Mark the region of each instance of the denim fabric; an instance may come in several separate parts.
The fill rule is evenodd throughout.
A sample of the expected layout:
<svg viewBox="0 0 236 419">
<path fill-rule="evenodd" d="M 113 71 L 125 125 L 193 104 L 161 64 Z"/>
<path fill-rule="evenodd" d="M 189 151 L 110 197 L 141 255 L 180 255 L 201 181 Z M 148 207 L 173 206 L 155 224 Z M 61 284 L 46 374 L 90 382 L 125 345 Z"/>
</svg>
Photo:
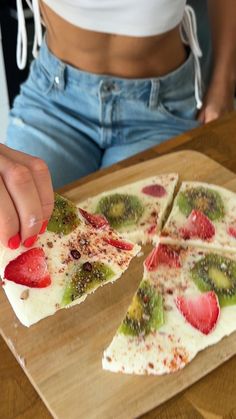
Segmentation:
<svg viewBox="0 0 236 419">
<path fill-rule="evenodd" d="M 18 150 L 43 158 L 47 163 L 50 169 L 55 187 L 59 187 L 83 176 L 102 167 L 110 165 L 162 142 L 185 131 L 198 126 L 196 119 L 196 106 L 194 94 L 194 71 L 193 58 L 191 53 L 183 65 L 176 70 L 163 77 L 146 79 L 128 79 L 88 73 L 65 64 L 54 56 L 48 49 L 44 41 L 38 58 L 32 63 L 28 79 L 21 87 L 20 93 L 15 99 L 13 108 L 10 113 L 10 119 L 7 136 L 7 145 Z"/>
</svg>

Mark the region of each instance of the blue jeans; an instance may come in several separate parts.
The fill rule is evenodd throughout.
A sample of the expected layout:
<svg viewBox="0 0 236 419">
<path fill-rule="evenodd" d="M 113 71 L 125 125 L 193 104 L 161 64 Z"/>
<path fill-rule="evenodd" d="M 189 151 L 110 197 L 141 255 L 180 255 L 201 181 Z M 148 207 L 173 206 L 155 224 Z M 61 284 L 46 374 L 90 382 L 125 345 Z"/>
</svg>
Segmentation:
<svg viewBox="0 0 236 419">
<path fill-rule="evenodd" d="M 7 145 L 13 148 L 44 159 L 50 168 L 55 189 L 98 169 L 112 164 L 158 144 L 185 131 L 198 126 L 196 119 L 196 106 L 194 94 L 194 71 L 193 58 L 191 52 L 183 65 L 174 71 L 162 77 L 146 79 L 130 79 L 87 73 L 64 63 L 55 57 L 48 49 L 45 41 L 37 59 L 33 61 L 28 79 L 21 87 L 20 93 L 15 99 L 13 108 L 10 113 L 10 120 L 7 135 Z"/>
</svg>

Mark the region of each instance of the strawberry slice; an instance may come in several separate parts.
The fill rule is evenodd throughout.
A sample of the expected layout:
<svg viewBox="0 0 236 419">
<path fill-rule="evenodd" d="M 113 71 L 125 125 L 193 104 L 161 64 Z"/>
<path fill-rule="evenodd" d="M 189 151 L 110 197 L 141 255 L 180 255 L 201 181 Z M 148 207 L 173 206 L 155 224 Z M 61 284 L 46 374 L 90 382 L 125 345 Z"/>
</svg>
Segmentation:
<svg viewBox="0 0 236 419">
<path fill-rule="evenodd" d="M 230 225 L 227 230 L 228 234 L 233 237 L 236 238 L 236 225 Z"/>
<path fill-rule="evenodd" d="M 181 266 L 179 254 L 172 248 L 171 247 L 164 244 L 160 244 L 155 248 L 154 248 L 150 254 L 148 256 L 145 261 L 145 266 L 148 271 L 155 271 L 159 265 L 163 264 L 168 266 L 171 268 L 178 268 Z"/>
<path fill-rule="evenodd" d="M 188 298 L 182 296 L 176 298 L 176 305 L 181 313 L 190 324 L 204 334 L 207 335 L 214 329 L 218 320 L 220 313 L 220 308 L 218 298 L 214 291 L 210 291 L 200 295 L 196 297 L 192 297 Z"/>
<path fill-rule="evenodd" d="M 198 210 L 192 210 L 184 226 L 180 229 L 180 233 L 182 237 L 182 238 L 186 239 L 195 238 L 199 238 L 203 240 L 208 240 L 212 238 L 215 234 L 215 228 L 214 226 L 208 217 L 200 211 Z"/>
<path fill-rule="evenodd" d="M 79 210 L 82 215 L 93 227 L 97 229 L 101 229 L 109 225 L 108 221 L 107 220 L 103 215 L 93 214 L 90 213 L 80 208 L 79 209 Z"/>
<path fill-rule="evenodd" d="M 146 186 L 142 189 L 143 194 L 149 195 L 155 197 L 162 197 L 166 195 L 166 189 L 161 185 L 157 184 L 154 184 Z"/>
<path fill-rule="evenodd" d="M 37 288 L 43 288 L 49 286 L 51 283 L 51 279 L 48 270 L 44 251 L 40 248 L 33 248 L 21 254 L 13 260 L 9 262 L 5 269 L 4 276 L 7 280 L 23 285 L 30 287 Z"/>
<path fill-rule="evenodd" d="M 116 239 L 108 238 L 104 237 L 103 239 L 106 243 L 110 244 L 110 245 L 123 250 L 127 250 L 129 251 L 133 249 L 133 244 L 120 240 Z"/>
</svg>

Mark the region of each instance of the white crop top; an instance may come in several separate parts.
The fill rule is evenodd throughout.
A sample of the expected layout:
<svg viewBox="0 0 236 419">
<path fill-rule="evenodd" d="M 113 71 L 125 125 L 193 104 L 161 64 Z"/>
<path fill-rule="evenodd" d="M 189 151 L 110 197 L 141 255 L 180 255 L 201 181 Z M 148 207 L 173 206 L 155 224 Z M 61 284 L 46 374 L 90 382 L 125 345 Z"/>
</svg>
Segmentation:
<svg viewBox="0 0 236 419">
<path fill-rule="evenodd" d="M 86 29 L 106 33 L 139 37 L 143 37 L 157 35 L 169 31 L 181 23 L 180 28 L 183 42 L 189 45 L 194 55 L 195 69 L 195 95 L 198 109 L 202 106 L 201 97 L 201 73 L 199 59 L 202 54 L 198 43 L 197 34 L 195 13 L 191 7 L 186 5 L 186 0 L 43 0 L 51 9 L 61 17 L 74 25 Z M 27 57 L 27 36 L 23 11 L 22 0 L 17 0 L 18 24 L 17 49 L 17 63 L 19 68 L 25 68 Z M 34 58 L 37 56 L 37 50 L 42 42 L 42 33 L 40 13 L 38 0 L 25 0 L 33 12 L 35 28 L 33 51 Z"/>
<path fill-rule="evenodd" d="M 173 28 L 179 24 L 183 17 L 186 0 L 43 0 L 48 6 L 60 16 L 76 26 L 100 32 L 113 33 L 121 35 L 138 36 L 150 36 L 160 34 Z"/>
</svg>

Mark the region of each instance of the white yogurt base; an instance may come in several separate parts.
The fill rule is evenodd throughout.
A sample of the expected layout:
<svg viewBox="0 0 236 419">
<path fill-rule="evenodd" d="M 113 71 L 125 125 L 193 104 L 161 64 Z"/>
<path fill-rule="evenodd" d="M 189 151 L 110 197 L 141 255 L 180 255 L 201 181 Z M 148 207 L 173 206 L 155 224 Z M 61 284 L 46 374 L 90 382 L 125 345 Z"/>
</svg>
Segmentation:
<svg viewBox="0 0 236 419">
<path fill-rule="evenodd" d="M 4 278 L 4 271 L 7 264 L 22 253 L 29 250 L 22 246 L 16 250 L 11 250 L 1 247 L 0 274 L 4 282 L 3 288 L 12 307 L 19 320 L 27 327 L 46 317 L 53 314 L 58 310 L 62 308 L 61 303 L 64 292 L 69 279 L 69 277 L 64 274 L 68 273 L 69 264 L 74 263 L 81 264 L 88 261 L 93 262 L 98 261 L 107 264 L 113 271 L 115 275 L 106 283 L 116 281 L 128 267 L 131 260 L 140 250 L 140 246 L 135 245 L 131 251 L 118 250 L 114 247 L 107 244 L 102 241 L 102 237 L 108 234 L 103 230 L 97 230 L 86 224 L 80 215 L 81 223 L 73 232 L 68 235 L 61 237 L 54 233 L 47 232 L 40 236 L 34 247 L 44 248 L 43 249 L 47 258 L 47 265 L 52 281 L 51 285 L 45 288 L 32 288 L 17 284 Z M 80 245 L 80 239 L 83 235 L 88 236 L 89 232 L 91 233 L 89 237 L 91 245 L 89 249 L 93 250 L 88 254 L 88 249 Z M 75 248 L 81 252 L 81 258 L 76 262 L 70 255 L 70 250 Z M 68 307 L 80 303 L 86 299 L 87 295 L 83 296 L 73 301 Z M 27 299 L 22 299 L 22 293 L 28 289 L 29 294 Z M 53 247 L 48 247 L 47 242 L 53 243 Z M 120 237 L 113 231 L 114 238 Z M 95 291 L 97 287 L 87 293 L 89 294 Z"/>
<path fill-rule="evenodd" d="M 168 208 L 172 201 L 174 193 L 178 180 L 178 174 L 172 173 L 152 177 L 117 188 L 100 194 L 86 200 L 78 204 L 78 206 L 92 213 L 96 212 L 98 201 L 103 197 L 117 193 L 133 195 L 137 196 L 145 207 L 144 213 L 137 224 L 128 226 L 118 229 L 119 233 L 121 233 L 123 237 L 136 243 L 145 244 L 149 242 L 155 242 L 157 239 L 165 217 L 167 208 Z M 154 184 L 159 184 L 165 188 L 167 192 L 165 196 L 158 198 L 147 195 L 142 192 L 143 187 Z M 154 234 L 148 233 L 148 229 L 153 225 L 156 225 L 156 230 Z M 154 212 L 156 212 L 155 216 L 150 215 Z"/>
<path fill-rule="evenodd" d="M 165 310 L 165 324 L 157 331 L 143 338 L 135 337 L 128 337 L 120 333 L 116 334 L 110 345 L 104 352 L 102 363 L 103 368 L 110 371 L 140 374 L 152 374 L 159 375 L 176 371 L 182 368 L 194 358 L 198 352 L 220 341 L 223 337 L 227 336 L 236 330 L 236 305 L 229 306 L 221 308 L 219 319 L 215 328 L 212 332 L 206 335 L 196 329 L 188 323 L 176 307 L 175 298 L 180 295 L 189 296 L 197 296 L 201 293 L 191 278 L 189 270 L 195 262 L 202 258 L 202 249 L 190 249 L 181 253 L 182 269 L 176 269 L 162 266 L 156 272 L 148 273 L 146 270 L 143 277 L 148 280 L 154 285 L 156 289 L 163 293 L 164 299 L 164 306 L 168 307 L 169 311 Z M 229 257 L 236 262 L 236 255 L 232 254 L 224 254 Z M 173 289 L 173 294 L 169 295 L 166 291 L 168 289 Z"/>
</svg>

